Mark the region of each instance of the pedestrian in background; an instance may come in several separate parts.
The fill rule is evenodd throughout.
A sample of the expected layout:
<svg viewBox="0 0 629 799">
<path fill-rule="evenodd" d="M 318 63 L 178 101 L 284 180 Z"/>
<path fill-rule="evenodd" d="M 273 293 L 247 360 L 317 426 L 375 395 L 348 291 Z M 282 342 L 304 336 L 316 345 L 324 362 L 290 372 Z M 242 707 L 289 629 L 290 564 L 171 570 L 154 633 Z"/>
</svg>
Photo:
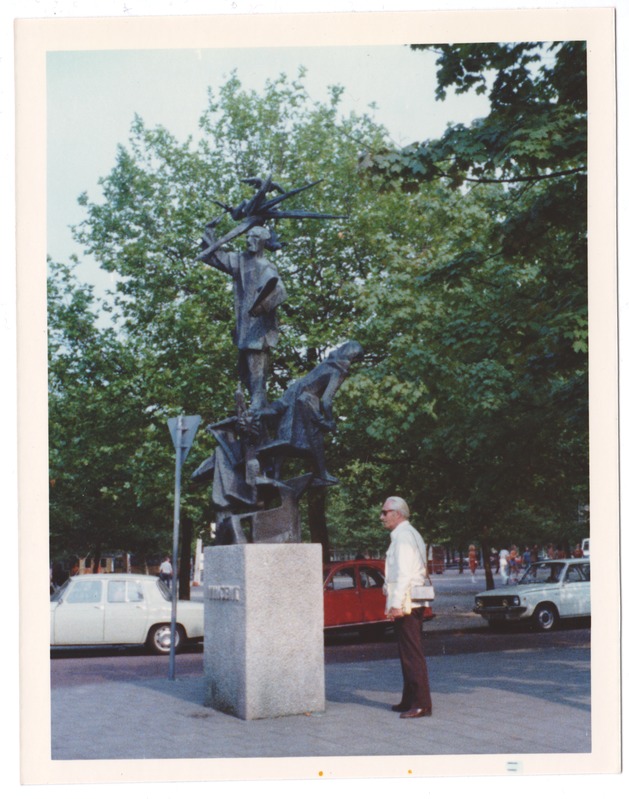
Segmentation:
<svg viewBox="0 0 629 799">
<path fill-rule="evenodd" d="M 472 575 L 473 581 L 475 580 L 475 574 L 477 566 L 477 558 L 475 545 L 471 544 L 469 548 L 468 554 L 468 558 L 469 568 Z"/>
<path fill-rule="evenodd" d="M 403 677 L 403 689 L 401 702 L 391 707 L 404 719 L 425 717 L 432 715 L 432 705 L 427 668 L 421 640 L 424 609 L 430 603 L 411 599 L 411 586 L 425 584 L 427 577 L 426 547 L 422 537 L 409 522 L 409 509 L 407 503 L 399 497 L 390 497 L 384 502 L 380 516 L 383 525 L 390 533 L 390 545 L 386 554 L 384 591 L 386 595 L 386 612 L 388 619 L 393 619 Z"/>
<path fill-rule="evenodd" d="M 159 573 L 160 579 L 170 588 L 171 586 L 173 571 L 172 565 L 169 557 L 167 555 L 162 563 L 161 562 Z"/>
<path fill-rule="evenodd" d="M 517 547 L 513 544 L 511 550 L 509 554 L 509 580 L 512 582 L 516 582 L 519 574 L 520 566 L 520 559 Z"/>
<path fill-rule="evenodd" d="M 500 550 L 499 557 L 499 563 L 500 575 L 503 581 L 503 585 L 507 585 L 509 578 L 509 551 L 504 547 Z"/>
</svg>

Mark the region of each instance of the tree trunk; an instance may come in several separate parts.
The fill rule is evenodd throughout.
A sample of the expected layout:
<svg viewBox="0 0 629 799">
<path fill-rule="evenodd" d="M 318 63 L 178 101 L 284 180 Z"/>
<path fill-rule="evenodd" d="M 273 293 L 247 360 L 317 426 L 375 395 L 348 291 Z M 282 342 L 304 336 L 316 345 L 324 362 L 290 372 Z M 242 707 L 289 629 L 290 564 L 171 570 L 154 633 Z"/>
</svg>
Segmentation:
<svg viewBox="0 0 629 799">
<path fill-rule="evenodd" d="M 100 568 L 101 550 L 100 545 L 95 551 L 92 567 L 92 573 L 96 574 L 100 572 Z"/>
<path fill-rule="evenodd" d="M 308 518 L 311 535 L 311 539 L 313 543 L 320 543 L 322 547 L 322 555 L 323 563 L 330 563 L 330 557 L 329 537 L 327 525 L 325 508 L 326 494 L 326 489 L 321 487 L 308 490 Z"/>
<path fill-rule="evenodd" d="M 178 570 L 179 582 L 179 589 L 178 598 L 184 600 L 190 600 L 190 588 L 191 576 L 190 572 L 191 550 L 192 533 L 193 529 L 192 520 L 184 515 L 181 516 L 181 538 L 180 561 Z"/>
</svg>

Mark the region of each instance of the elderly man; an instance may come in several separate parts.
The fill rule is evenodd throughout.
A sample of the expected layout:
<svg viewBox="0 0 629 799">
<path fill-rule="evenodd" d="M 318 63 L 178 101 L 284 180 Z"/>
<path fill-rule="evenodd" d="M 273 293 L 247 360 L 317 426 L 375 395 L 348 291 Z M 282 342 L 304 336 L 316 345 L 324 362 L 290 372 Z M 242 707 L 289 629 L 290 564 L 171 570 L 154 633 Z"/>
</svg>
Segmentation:
<svg viewBox="0 0 629 799">
<path fill-rule="evenodd" d="M 390 497 L 384 502 L 380 516 L 383 526 L 391 533 L 391 542 L 386 555 L 385 572 L 386 614 L 394 623 L 403 677 L 403 690 L 401 702 L 391 708 L 400 714 L 400 718 L 420 718 L 432 715 L 432 706 L 427 669 L 421 641 L 424 606 L 429 603 L 411 600 L 411 585 L 424 585 L 427 574 L 426 548 L 422 537 L 409 522 L 409 509 L 407 503 L 399 497 Z"/>
</svg>

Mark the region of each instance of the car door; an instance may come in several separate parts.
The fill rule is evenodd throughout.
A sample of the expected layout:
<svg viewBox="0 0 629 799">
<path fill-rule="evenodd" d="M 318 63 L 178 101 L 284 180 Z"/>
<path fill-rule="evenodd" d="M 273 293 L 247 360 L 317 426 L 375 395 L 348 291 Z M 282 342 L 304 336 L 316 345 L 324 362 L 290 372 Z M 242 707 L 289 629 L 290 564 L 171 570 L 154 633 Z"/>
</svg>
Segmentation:
<svg viewBox="0 0 629 799">
<path fill-rule="evenodd" d="M 561 589 L 559 614 L 563 616 L 585 616 L 590 615 L 590 591 L 589 568 L 585 568 L 578 564 L 573 564 L 568 566 Z"/>
<path fill-rule="evenodd" d="M 385 621 L 385 597 L 383 593 L 384 576 L 380 570 L 370 565 L 361 565 L 359 568 L 359 582 L 363 615 L 363 621 L 367 622 L 374 621 Z"/>
<path fill-rule="evenodd" d="M 107 583 L 105 610 L 105 622 L 104 637 L 105 643 L 115 643 L 139 644 L 144 643 L 146 639 L 148 620 L 147 602 L 144 587 L 139 580 L 125 579 L 110 579 Z"/>
<path fill-rule="evenodd" d="M 362 622 L 362 609 L 360 593 L 357 586 L 356 569 L 355 565 L 345 566 L 339 565 L 331 569 L 324 584 L 324 623 L 326 627 L 353 624 L 358 624 Z"/>
<path fill-rule="evenodd" d="M 104 627 L 104 603 L 103 594 L 104 586 L 102 580 L 90 580 L 72 582 L 54 611 L 52 643 L 56 645 L 74 645 L 97 644 L 103 643 Z"/>
</svg>

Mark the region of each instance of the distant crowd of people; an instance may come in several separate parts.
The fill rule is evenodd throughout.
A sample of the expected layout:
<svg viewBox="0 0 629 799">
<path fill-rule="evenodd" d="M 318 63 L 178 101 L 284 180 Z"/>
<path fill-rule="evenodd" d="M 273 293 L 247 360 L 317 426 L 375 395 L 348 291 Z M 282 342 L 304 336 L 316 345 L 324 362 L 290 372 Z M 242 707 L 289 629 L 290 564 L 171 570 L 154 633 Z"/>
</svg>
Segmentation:
<svg viewBox="0 0 629 799">
<path fill-rule="evenodd" d="M 495 573 L 500 575 L 505 585 L 516 580 L 520 576 L 520 572 L 525 571 L 531 563 L 543 559 L 550 560 L 560 558 L 572 557 L 576 558 L 583 557 L 583 550 L 579 544 L 570 552 L 560 547 L 556 548 L 554 544 L 549 543 L 541 553 L 537 544 L 530 547 L 526 546 L 521 554 L 519 548 L 514 545 L 509 549 L 503 548 L 498 552 Z"/>
<path fill-rule="evenodd" d="M 493 571 L 502 578 L 503 584 L 516 581 L 519 577 L 531 564 L 540 560 L 562 559 L 567 557 L 580 558 L 585 555 L 579 543 L 571 550 L 567 550 L 562 547 L 556 547 L 552 542 L 541 548 L 536 544 L 530 547 L 526 545 L 522 551 L 514 544 L 510 548 L 504 547 L 498 551 L 492 550 L 490 557 L 490 565 Z M 470 573 L 474 577 L 481 560 L 480 553 L 474 544 L 469 546 L 467 561 Z M 461 571 L 463 568 L 463 561 L 461 561 Z"/>
</svg>

